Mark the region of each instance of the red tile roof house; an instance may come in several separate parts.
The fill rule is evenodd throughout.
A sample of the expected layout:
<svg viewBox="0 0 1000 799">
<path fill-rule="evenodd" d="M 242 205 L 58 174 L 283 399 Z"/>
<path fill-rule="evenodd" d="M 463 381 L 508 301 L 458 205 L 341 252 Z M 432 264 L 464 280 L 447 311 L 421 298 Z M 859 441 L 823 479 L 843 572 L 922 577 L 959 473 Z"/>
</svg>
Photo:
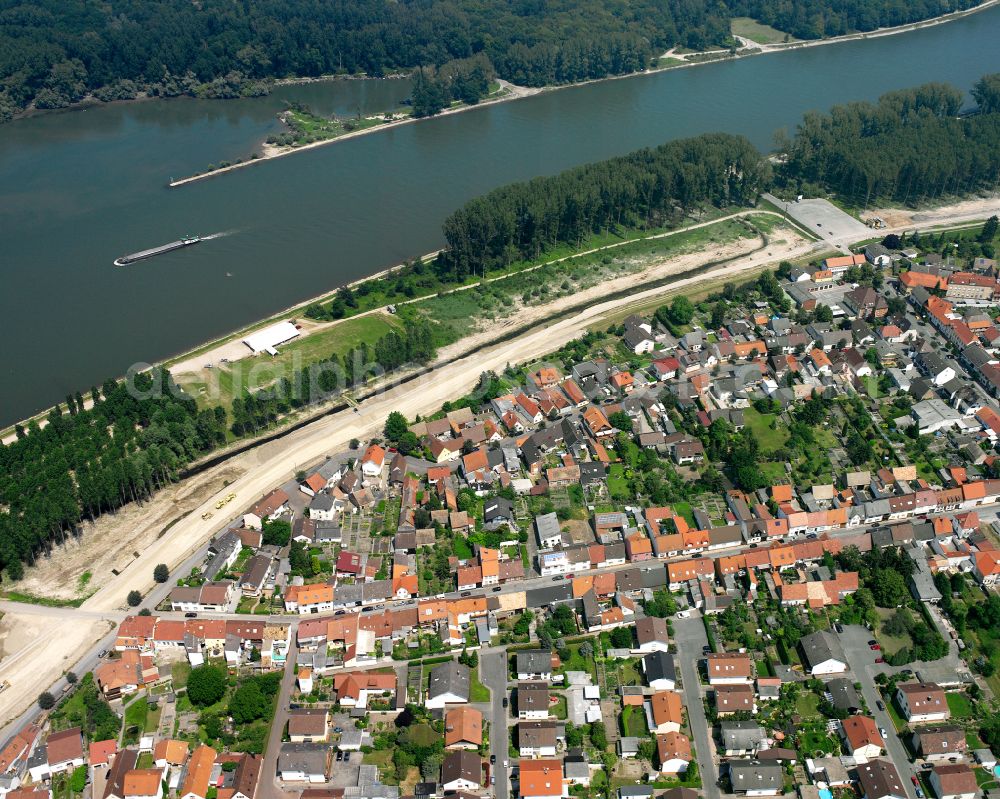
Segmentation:
<svg viewBox="0 0 1000 799">
<path fill-rule="evenodd" d="M 666 775 L 675 776 L 686 771 L 692 758 L 690 740 L 679 731 L 656 736 L 658 762 L 660 772 Z"/>
<path fill-rule="evenodd" d="M 841 732 L 850 753 L 858 763 L 865 763 L 870 759 L 880 757 L 885 745 L 874 719 L 864 716 L 850 716 L 841 722 Z"/>
<path fill-rule="evenodd" d="M 338 556 L 335 569 L 338 576 L 345 576 L 349 577 L 361 574 L 363 569 L 363 557 L 359 554 L 353 553 L 343 549 Z"/>
<path fill-rule="evenodd" d="M 244 517 L 244 524 L 252 529 L 260 529 L 262 520 L 274 518 L 287 508 L 289 497 L 282 489 L 276 489 L 259 501 Z"/>
<path fill-rule="evenodd" d="M 706 667 L 710 685 L 719 685 L 743 683 L 751 683 L 753 679 L 752 659 L 748 653 L 724 653 L 710 653 L 706 658 Z"/>
<path fill-rule="evenodd" d="M 104 767 L 108 766 L 113 758 L 117 753 L 117 742 L 114 738 L 105 740 L 90 742 L 88 750 L 88 762 L 93 767 Z"/>
<path fill-rule="evenodd" d="M 371 444 L 363 455 L 361 463 L 363 475 L 368 478 L 372 478 L 376 479 L 381 477 L 383 466 L 385 461 L 386 451 L 380 446 L 376 444 Z"/>
<path fill-rule="evenodd" d="M 70 729 L 50 734 L 46 744 L 48 772 L 54 774 L 70 771 L 85 763 L 82 734 L 79 726 Z"/>
<path fill-rule="evenodd" d="M 954 724 L 922 726 L 915 728 L 911 740 L 911 746 L 923 759 L 930 761 L 964 757 L 968 749 L 968 744 L 963 727 Z"/>
<path fill-rule="evenodd" d="M 755 714 L 757 709 L 753 686 L 749 684 L 734 684 L 732 685 L 717 685 L 714 690 L 715 707 L 718 717 L 724 717 L 739 712 Z"/>
<path fill-rule="evenodd" d="M 945 693 L 941 687 L 933 683 L 905 683 L 898 685 L 896 697 L 906 719 L 911 722 L 938 721 L 950 718 L 950 712 L 947 702 Z"/>
<path fill-rule="evenodd" d="M 930 783 L 938 799 L 974 799 L 979 792 L 976 776 L 968 764 L 961 763 L 954 764 L 942 764 L 935 767 L 930 776 Z"/>
</svg>

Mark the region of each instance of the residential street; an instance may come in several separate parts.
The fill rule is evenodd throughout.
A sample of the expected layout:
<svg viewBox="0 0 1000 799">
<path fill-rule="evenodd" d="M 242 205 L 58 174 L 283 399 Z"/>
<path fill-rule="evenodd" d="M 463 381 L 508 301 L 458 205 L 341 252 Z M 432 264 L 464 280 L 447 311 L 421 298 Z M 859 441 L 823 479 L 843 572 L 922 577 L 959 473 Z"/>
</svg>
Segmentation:
<svg viewBox="0 0 1000 799">
<path fill-rule="evenodd" d="M 257 794 L 258 799 L 286 799 L 291 795 L 280 788 L 276 778 L 277 772 L 277 762 L 288 717 L 289 704 L 295 683 L 295 666 L 298 650 L 294 633 L 287 654 L 285 668 L 278 697 L 275 717 L 270 729 L 263 760 Z"/>
<path fill-rule="evenodd" d="M 508 746 L 509 736 L 507 723 L 510 710 L 503 707 L 503 700 L 507 695 L 507 657 L 505 649 L 486 649 L 480 651 L 480 681 L 491 690 L 492 717 L 490 721 L 490 751 L 496 758 L 496 764 L 490 769 L 495 778 L 494 795 L 496 799 L 507 799 L 509 792 L 509 783 L 508 770 L 502 766 L 508 758 Z"/>
<path fill-rule="evenodd" d="M 703 656 L 703 647 L 709 645 L 701 615 L 693 611 L 691 617 L 673 619 L 674 635 L 678 651 L 676 657 L 680 664 L 684 700 L 702 781 L 702 792 L 706 799 L 721 799 L 722 793 L 718 785 L 719 773 L 715 760 L 715 747 L 703 708 L 701 685 L 699 677 L 699 665 Z"/>
<path fill-rule="evenodd" d="M 872 715 L 879 727 L 889 733 L 885 738 L 886 750 L 890 758 L 896 766 L 909 799 L 917 799 L 911 779 L 915 772 L 905 748 L 895 731 L 895 726 L 887 711 L 878 710 L 877 701 L 882 701 L 874 681 L 874 675 L 881 670 L 892 671 L 893 668 L 873 663 L 878 653 L 870 649 L 868 642 L 872 636 L 871 632 L 864 627 L 857 625 L 845 625 L 845 631 L 839 637 L 850 667 L 850 672 L 862 688 L 862 694 Z"/>
</svg>

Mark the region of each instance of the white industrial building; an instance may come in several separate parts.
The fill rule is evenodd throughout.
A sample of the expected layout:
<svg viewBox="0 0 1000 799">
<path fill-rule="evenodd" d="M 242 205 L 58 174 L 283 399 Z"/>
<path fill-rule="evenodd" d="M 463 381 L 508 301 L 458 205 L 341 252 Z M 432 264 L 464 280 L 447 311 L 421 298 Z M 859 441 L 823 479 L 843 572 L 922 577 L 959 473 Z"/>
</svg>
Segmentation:
<svg viewBox="0 0 1000 799">
<path fill-rule="evenodd" d="M 294 324 L 288 321 L 283 321 L 252 333 L 243 339 L 243 343 L 255 353 L 266 352 L 272 356 L 277 354 L 276 347 L 299 336 L 299 331 Z"/>
</svg>

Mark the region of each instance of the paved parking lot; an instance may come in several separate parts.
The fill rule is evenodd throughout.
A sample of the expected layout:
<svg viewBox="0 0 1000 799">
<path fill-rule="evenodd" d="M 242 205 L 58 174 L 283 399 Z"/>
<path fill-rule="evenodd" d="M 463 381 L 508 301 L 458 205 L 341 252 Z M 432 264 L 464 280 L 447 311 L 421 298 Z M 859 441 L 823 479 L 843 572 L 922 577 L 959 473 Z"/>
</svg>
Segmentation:
<svg viewBox="0 0 1000 799">
<path fill-rule="evenodd" d="M 878 237 L 876 232 L 825 199 L 805 199 L 798 201 L 786 202 L 768 194 L 764 198 L 774 204 L 800 224 L 832 245 L 847 252 L 847 243 L 860 240 Z"/>
</svg>

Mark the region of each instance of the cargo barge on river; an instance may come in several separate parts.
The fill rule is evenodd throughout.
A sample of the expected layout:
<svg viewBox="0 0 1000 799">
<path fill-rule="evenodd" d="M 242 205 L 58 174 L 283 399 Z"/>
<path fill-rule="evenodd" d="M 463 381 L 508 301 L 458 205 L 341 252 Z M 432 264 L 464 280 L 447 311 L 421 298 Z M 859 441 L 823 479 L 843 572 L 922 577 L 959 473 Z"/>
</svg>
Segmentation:
<svg viewBox="0 0 1000 799">
<path fill-rule="evenodd" d="M 198 236 L 188 236 L 176 241 L 157 247 L 123 256 L 119 257 L 113 262 L 115 266 L 126 266 L 136 262 L 154 257 L 169 252 L 187 247 L 201 242 L 203 239 Z"/>
</svg>

